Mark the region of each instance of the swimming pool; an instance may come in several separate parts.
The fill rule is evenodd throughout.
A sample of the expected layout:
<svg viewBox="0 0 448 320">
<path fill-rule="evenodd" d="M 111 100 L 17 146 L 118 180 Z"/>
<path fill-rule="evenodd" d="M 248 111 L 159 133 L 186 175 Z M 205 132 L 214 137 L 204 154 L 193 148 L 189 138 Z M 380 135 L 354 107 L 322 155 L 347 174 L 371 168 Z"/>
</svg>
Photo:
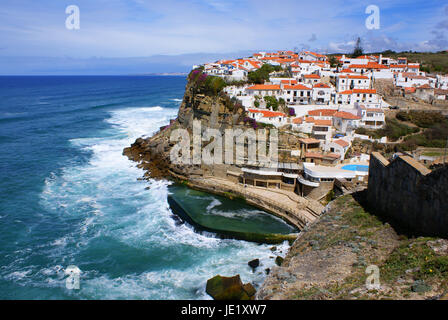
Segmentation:
<svg viewBox="0 0 448 320">
<path fill-rule="evenodd" d="M 359 171 L 368 172 L 369 168 L 369 166 L 367 165 L 344 165 L 346 166 L 342 166 L 341 169 L 353 171 Z"/>
</svg>

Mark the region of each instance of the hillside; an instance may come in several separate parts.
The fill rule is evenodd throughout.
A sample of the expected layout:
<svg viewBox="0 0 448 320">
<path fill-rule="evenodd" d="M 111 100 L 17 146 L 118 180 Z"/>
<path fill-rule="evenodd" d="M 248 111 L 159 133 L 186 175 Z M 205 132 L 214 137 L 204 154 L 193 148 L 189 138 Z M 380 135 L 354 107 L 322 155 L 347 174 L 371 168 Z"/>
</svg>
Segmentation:
<svg viewBox="0 0 448 320">
<path fill-rule="evenodd" d="M 383 52 L 365 53 L 367 55 L 376 55 L 383 54 L 383 56 L 392 57 L 390 58 L 406 57 L 408 60 L 408 62 L 421 64 L 421 70 L 430 73 L 439 73 L 448 74 L 448 51 L 443 51 L 434 53 L 432 52 L 396 52 L 388 50 Z M 336 54 L 328 54 L 329 57 L 340 55 L 340 53 Z M 351 53 L 344 53 L 350 57 Z"/>
<path fill-rule="evenodd" d="M 257 299 L 311 299 L 315 300 L 326 299 L 436 299 L 447 296 L 448 290 L 448 240 L 433 238 L 410 238 L 398 232 L 390 225 L 369 212 L 361 205 L 362 193 L 343 196 L 332 202 L 326 213 L 314 224 L 304 230 L 294 243 L 281 266 L 273 269 L 262 287 L 257 293 Z M 380 289 L 366 289 L 366 268 L 371 265 L 376 265 L 379 269 Z"/>
</svg>

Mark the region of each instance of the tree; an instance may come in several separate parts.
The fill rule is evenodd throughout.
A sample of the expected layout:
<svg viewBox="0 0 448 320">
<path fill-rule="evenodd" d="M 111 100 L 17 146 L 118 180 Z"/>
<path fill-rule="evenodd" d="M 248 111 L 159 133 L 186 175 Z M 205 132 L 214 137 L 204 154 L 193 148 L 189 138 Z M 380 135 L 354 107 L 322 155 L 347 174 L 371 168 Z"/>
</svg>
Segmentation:
<svg viewBox="0 0 448 320">
<path fill-rule="evenodd" d="M 273 111 L 277 111 L 278 109 L 279 103 L 277 99 L 275 97 L 271 96 L 265 96 L 264 99 L 266 103 L 266 107 L 271 108 L 272 108 Z"/>
<path fill-rule="evenodd" d="M 355 47 L 353 53 L 353 58 L 359 57 L 359 56 L 363 55 L 363 49 L 361 45 L 361 39 L 359 36 L 356 41 Z"/>
<path fill-rule="evenodd" d="M 262 84 L 266 81 L 270 80 L 269 79 L 269 75 L 271 72 L 283 70 L 280 66 L 275 66 L 268 64 L 264 64 L 262 67 L 255 71 L 249 72 L 248 77 L 249 82 L 253 83 Z"/>
<path fill-rule="evenodd" d="M 329 60 L 330 66 L 333 67 L 337 67 L 339 62 L 338 61 L 334 56 L 331 56 Z"/>
</svg>

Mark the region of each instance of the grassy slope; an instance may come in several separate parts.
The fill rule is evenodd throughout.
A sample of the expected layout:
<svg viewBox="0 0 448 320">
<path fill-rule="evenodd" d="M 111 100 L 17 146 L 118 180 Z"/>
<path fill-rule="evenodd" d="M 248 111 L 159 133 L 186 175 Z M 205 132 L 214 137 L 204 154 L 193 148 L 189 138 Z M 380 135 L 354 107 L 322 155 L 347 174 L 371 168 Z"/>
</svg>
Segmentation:
<svg viewBox="0 0 448 320">
<path fill-rule="evenodd" d="M 440 53 L 424 52 L 420 53 L 416 52 L 411 52 L 389 53 L 385 52 L 382 56 L 394 58 L 401 57 L 406 57 L 408 60 L 408 62 L 415 63 L 420 63 L 423 68 L 423 71 L 430 72 L 444 73 L 444 74 L 448 73 L 448 52 Z M 370 53 L 374 55 L 379 55 L 379 53 Z M 339 53 L 334 55 L 340 55 Z"/>
<path fill-rule="evenodd" d="M 286 266 L 301 256 L 313 253 L 322 259 L 320 264 L 326 266 L 326 260 L 331 260 L 334 253 L 346 252 L 342 260 L 350 260 L 351 268 L 342 281 L 324 281 L 316 285 L 316 281 L 301 281 L 300 286 L 292 287 L 283 298 L 294 299 L 414 299 L 437 298 L 448 293 L 448 251 L 443 255 L 439 255 L 429 246 L 438 239 L 426 238 L 417 238 L 409 239 L 405 236 L 398 235 L 392 227 L 366 211 L 350 194 L 337 199 L 332 204 L 331 210 L 316 224 L 291 248 L 289 256 L 286 260 Z M 367 290 L 365 285 L 366 277 L 366 267 L 373 264 L 380 268 L 380 290 Z M 332 276 L 324 274 L 330 267 L 320 270 L 324 279 Z M 340 251 L 341 247 L 350 251 Z"/>
</svg>

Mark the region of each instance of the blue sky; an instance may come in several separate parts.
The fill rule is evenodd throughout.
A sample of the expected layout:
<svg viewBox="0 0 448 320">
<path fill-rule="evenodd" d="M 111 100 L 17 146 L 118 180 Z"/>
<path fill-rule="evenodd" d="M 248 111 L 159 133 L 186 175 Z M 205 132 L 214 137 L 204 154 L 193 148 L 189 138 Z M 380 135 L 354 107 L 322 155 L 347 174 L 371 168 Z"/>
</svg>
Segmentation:
<svg viewBox="0 0 448 320">
<path fill-rule="evenodd" d="M 264 50 L 304 48 L 324 52 L 350 52 L 357 36 L 361 37 L 366 51 L 395 50 L 435 51 L 448 49 L 448 3 L 440 0 L 409 1 L 399 0 L 371 0 L 367 1 L 339 0 L 288 1 L 242 0 L 235 1 L 211 0 L 182 1 L 176 0 L 155 1 L 146 0 L 2 0 L 0 6 L 0 74 L 23 74 L 95 72 L 102 73 L 130 73 L 187 71 L 191 64 L 205 59 L 229 55 L 235 57 L 257 50 Z M 77 5 L 80 9 L 81 30 L 68 30 L 65 26 L 66 15 L 65 10 L 68 5 Z M 369 30 L 365 27 L 366 7 L 373 4 L 379 6 L 381 26 L 379 30 Z"/>
</svg>

